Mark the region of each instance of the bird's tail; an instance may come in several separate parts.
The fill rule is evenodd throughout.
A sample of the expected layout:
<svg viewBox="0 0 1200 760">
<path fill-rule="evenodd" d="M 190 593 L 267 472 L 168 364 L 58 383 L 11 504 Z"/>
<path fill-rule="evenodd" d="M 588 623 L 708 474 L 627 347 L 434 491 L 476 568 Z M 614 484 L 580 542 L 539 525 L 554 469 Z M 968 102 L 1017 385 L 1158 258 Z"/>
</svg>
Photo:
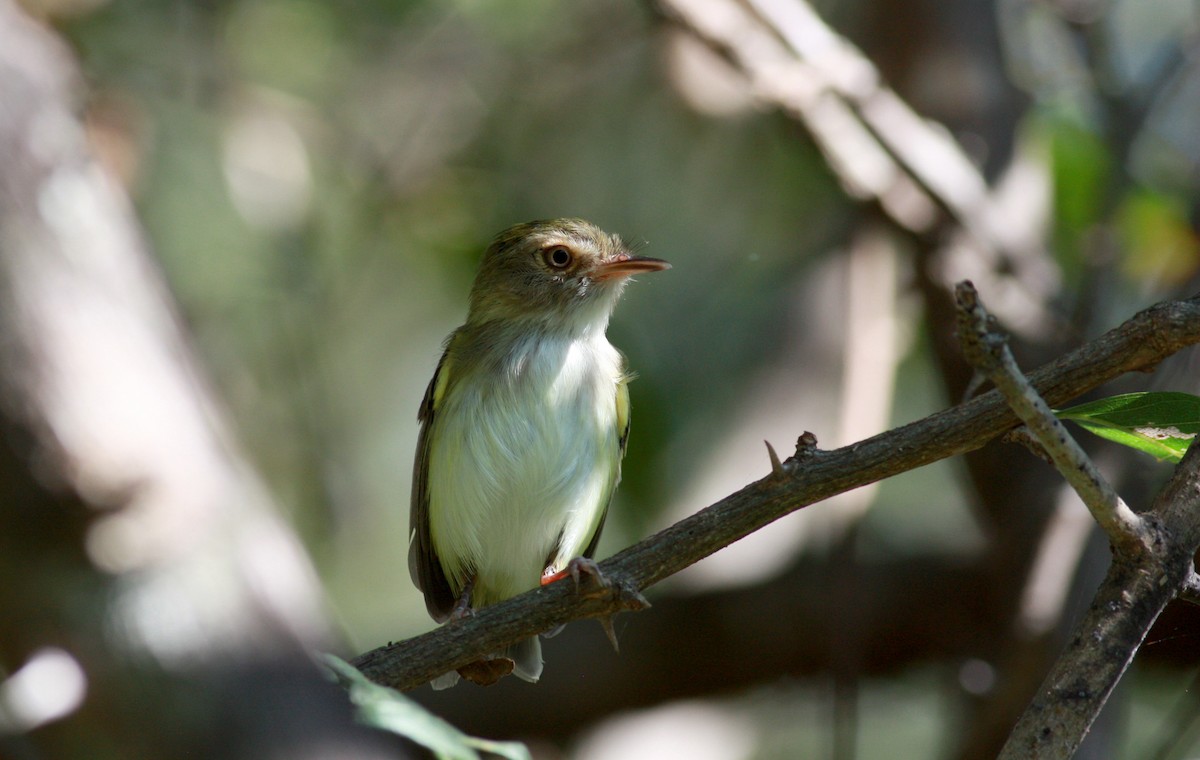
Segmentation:
<svg viewBox="0 0 1200 760">
<path fill-rule="evenodd" d="M 543 670 L 543 662 L 539 637 L 535 636 L 524 640 L 506 649 L 503 655 L 515 661 L 513 674 L 525 681 L 535 684 L 539 679 Z"/>
<path fill-rule="evenodd" d="M 430 683 L 433 690 L 443 690 L 452 687 L 458 683 L 460 679 L 459 672 L 452 670 L 433 679 Z"/>
</svg>

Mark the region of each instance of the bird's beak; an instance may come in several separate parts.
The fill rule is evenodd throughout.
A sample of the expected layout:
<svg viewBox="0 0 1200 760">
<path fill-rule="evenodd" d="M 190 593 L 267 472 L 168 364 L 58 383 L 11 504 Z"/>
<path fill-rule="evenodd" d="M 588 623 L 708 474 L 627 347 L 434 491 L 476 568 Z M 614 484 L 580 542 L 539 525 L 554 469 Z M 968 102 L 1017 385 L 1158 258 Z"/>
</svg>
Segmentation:
<svg viewBox="0 0 1200 760">
<path fill-rule="evenodd" d="M 664 260 L 654 258 L 637 256 L 626 253 L 621 253 L 596 265 L 592 273 L 593 279 L 602 281 L 620 277 L 630 276 L 641 273 L 660 271 L 671 268 L 671 264 Z"/>
</svg>

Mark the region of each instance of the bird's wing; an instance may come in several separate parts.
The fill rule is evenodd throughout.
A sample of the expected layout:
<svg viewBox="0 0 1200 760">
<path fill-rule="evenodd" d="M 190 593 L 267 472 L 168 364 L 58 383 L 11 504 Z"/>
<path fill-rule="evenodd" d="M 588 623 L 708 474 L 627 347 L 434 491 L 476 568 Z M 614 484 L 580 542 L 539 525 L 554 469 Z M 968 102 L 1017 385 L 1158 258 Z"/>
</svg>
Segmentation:
<svg viewBox="0 0 1200 760">
<path fill-rule="evenodd" d="M 615 402 L 616 406 L 617 456 L 614 467 L 612 482 L 604 499 L 604 504 L 593 534 L 582 554 L 583 557 L 592 558 L 598 545 L 611 500 L 621 476 L 621 463 L 625 454 L 630 426 L 630 407 L 628 383 L 633 377 L 623 370 L 618 382 Z"/>
<path fill-rule="evenodd" d="M 457 601 L 431 541 L 429 510 L 429 464 L 432 426 L 449 383 L 451 368 L 449 344 L 447 345 L 419 408 L 418 417 L 420 428 L 414 465 L 410 514 L 409 570 L 414 583 L 423 592 L 429 614 L 440 623 L 448 618 Z"/>
</svg>

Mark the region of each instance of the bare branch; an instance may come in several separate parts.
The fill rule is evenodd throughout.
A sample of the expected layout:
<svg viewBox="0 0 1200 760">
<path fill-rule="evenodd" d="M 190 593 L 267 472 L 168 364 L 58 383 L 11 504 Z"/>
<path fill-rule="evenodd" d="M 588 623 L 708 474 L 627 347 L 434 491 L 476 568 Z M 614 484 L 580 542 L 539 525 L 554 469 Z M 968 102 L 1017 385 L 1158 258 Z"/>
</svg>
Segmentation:
<svg viewBox="0 0 1200 760">
<path fill-rule="evenodd" d="M 959 311 L 959 335 L 966 359 L 989 377 L 1004 396 L 1008 404 L 1038 441 L 1055 466 L 1080 497 L 1117 549 L 1133 556 L 1148 550 L 1153 537 L 1140 518 L 1124 502 L 1019 369 L 1008 347 L 1006 338 L 998 332 L 972 284 L 964 281 L 957 286 L 956 295 Z"/>
<path fill-rule="evenodd" d="M 810 435 L 802 436 L 795 456 L 782 463 L 792 477 L 780 478 L 772 474 L 599 564 L 604 575 L 627 589 L 643 590 L 727 545 L 789 513 L 836 494 L 950 457 L 975 450 L 1019 423 L 996 390 L 964 404 L 869 439 L 829 452 L 818 451 Z M 627 607 L 627 596 L 618 593 L 607 599 L 580 598 L 568 584 L 559 582 L 478 611 L 469 619 L 363 654 L 354 662 L 373 680 L 402 689 L 414 688 L 434 677 L 529 636 L 576 619 L 611 616 Z M 1063 403 L 1128 371 L 1144 371 L 1185 346 L 1200 342 L 1200 298 L 1160 304 L 1144 311 L 1117 328 L 1031 374 L 1031 382 L 1049 403 Z"/>
</svg>

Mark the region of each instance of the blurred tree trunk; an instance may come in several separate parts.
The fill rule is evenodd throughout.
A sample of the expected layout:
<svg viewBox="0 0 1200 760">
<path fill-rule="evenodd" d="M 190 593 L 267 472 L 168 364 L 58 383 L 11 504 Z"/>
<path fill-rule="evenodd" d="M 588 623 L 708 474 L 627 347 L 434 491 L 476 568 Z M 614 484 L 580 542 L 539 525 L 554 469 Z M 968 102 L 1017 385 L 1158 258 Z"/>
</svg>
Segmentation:
<svg viewBox="0 0 1200 760">
<path fill-rule="evenodd" d="M 70 54 L 51 32 L 30 20 L 11 0 L 0 0 L 0 578 L 0 678 L 10 677 L 11 687 L 0 692 L 0 755 L 7 757 L 303 757 L 350 751 L 361 757 L 398 756 L 382 740 L 354 726 L 345 696 L 308 661 L 306 648 L 331 644 L 318 584 L 306 556 L 234 445 L 197 367 L 157 270 L 146 251 L 126 198 L 91 158 L 81 122 L 74 112 L 76 73 Z"/>
</svg>

